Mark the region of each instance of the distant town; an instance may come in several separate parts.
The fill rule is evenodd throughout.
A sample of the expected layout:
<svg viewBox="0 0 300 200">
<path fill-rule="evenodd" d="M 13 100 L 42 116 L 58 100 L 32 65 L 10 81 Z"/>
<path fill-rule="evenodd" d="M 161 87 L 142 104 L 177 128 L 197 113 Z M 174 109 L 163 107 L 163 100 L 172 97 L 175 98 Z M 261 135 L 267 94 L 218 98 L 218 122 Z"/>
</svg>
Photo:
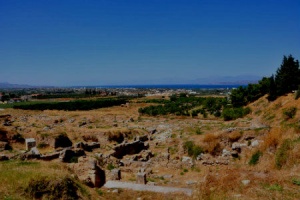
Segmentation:
<svg viewBox="0 0 300 200">
<path fill-rule="evenodd" d="M 232 88 L 204 88 L 200 89 L 198 88 L 194 89 L 174 88 L 132 88 L 105 88 L 87 87 L 65 88 L 58 88 L 51 87 L 47 88 L 0 88 L 0 104 L 8 104 L 29 101 L 41 100 L 46 99 L 69 98 L 82 98 L 97 97 L 120 96 L 136 97 L 153 96 L 169 96 L 182 93 L 190 95 L 208 95 L 227 96 L 230 92 Z"/>
</svg>

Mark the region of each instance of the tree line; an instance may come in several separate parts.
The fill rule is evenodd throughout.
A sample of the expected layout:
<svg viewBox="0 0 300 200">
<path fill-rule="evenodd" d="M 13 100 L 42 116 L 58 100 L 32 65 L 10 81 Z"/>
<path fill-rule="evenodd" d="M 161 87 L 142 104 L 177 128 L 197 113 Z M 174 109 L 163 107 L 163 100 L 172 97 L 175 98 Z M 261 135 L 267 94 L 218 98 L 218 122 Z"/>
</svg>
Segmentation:
<svg viewBox="0 0 300 200">
<path fill-rule="evenodd" d="M 256 84 L 249 84 L 245 87 L 240 86 L 240 87 L 232 91 L 231 96 L 231 102 L 234 107 L 239 107 L 244 106 L 251 102 L 252 102 L 265 95 L 268 94 L 268 100 L 271 101 L 276 100 L 277 97 L 284 95 L 298 89 L 299 91 L 300 81 L 300 76 L 299 61 L 295 59 L 292 55 L 284 56 L 281 65 L 277 70 L 275 74 L 269 77 L 264 77 Z"/>
<path fill-rule="evenodd" d="M 41 103 L 31 103 L 20 105 L 16 105 L 12 108 L 18 109 L 29 110 L 65 110 L 69 111 L 84 110 L 89 110 L 101 108 L 106 107 L 116 106 L 119 105 L 124 104 L 128 101 L 126 99 L 114 98 L 104 98 L 106 99 L 88 100 L 80 100 L 65 102 L 61 102 Z"/>
</svg>

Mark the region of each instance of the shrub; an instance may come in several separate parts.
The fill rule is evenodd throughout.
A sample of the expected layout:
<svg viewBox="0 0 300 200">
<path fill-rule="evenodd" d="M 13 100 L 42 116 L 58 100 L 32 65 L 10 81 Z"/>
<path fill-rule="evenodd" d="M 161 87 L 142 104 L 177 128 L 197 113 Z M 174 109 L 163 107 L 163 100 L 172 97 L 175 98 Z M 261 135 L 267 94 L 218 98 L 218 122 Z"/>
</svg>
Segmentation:
<svg viewBox="0 0 300 200">
<path fill-rule="evenodd" d="M 278 169 L 281 169 L 286 162 L 287 162 L 288 158 L 289 151 L 291 150 L 293 145 L 291 140 L 289 139 L 285 139 L 282 144 L 277 151 L 275 157 L 275 164 Z"/>
<path fill-rule="evenodd" d="M 258 151 L 256 151 L 251 157 L 251 158 L 248 164 L 251 165 L 256 165 L 257 164 L 259 160 L 262 155 L 262 152 Z"/>
<path fill-rule="evenodd" d="M 72 200 L 79 199 L 79 197 L 77 193 L 78 187 L 77 183 L 72 179 L 68 177 L 59 178 L 39 177 L 35 179 L 31 179 L 28 185 L 25 189 L 25 193 L 30 197 L 36 199 L 47 199 L 52 200 L 61 199 Z"/>
<path fill-rule="evenodd" d="M 297 109 L 296 107 L 290 107 L 283 110 L 283 115 L 286 120 L 291 119 L 296 115 Z"/>
<path fill-rule="evenodd" d="M 193 141 L 186 141 L 183 145 L 184 150 L 187 151 L 188 155 L 194 158 L 195 158 L 200 154 L 204 152 L 202 148 L 200 146 L 196 145 L 195 145 Z"/>
<path fill-rule="evenodd" d="M 251 109 L 249 107 L 243 108 L 244 107 L 241 107 L 237 108 L 225 108 L 222 113 L 222 117 L 223 117 L 225 121 L 233 120 L 239 118 L 243 117 L 251 112 Z"/>
</svg>

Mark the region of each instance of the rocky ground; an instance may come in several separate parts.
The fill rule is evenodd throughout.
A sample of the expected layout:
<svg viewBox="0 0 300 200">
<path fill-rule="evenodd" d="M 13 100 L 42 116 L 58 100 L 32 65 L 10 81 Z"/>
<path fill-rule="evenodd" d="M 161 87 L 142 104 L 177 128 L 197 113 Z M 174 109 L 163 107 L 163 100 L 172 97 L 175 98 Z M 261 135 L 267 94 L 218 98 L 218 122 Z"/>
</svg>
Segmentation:
<svg viewBox="0 0 300 200">
<path fill-rule="evenodd" d="M 0 110 L 0 160 L 12 160 L 16 159 L 46 162 L 57 162 L 67 166 L 71 175 L 92 188 L 102 188 L 107 181 L 119 181 L 131 184 L 135 183 L 144 184 L 150 188 L 154 186 L 160 186 L 192 189 L 192 194 L 189 198 L 218 198 L 241 199 L 266 197 L 267 200 L 270 196 L 293 198 L 298 197 L 295 193 L 297 187 L 278 176 L 278 173 L 286 174 L 297 179 L 300 169 L 297 161 L 292 168 L 278 172 L 271 160 L 275 155 L 276 149 L 281 143 L 274 147 L 270 144 L 266 147 L 266 137 L 280 126 L 280 116 L 272 109 L 275 105 L 263 106 L 267 102 L 263 99 L 251 105 L 253 112 L 245 118 L 226 122 L 221 119 L 210 116 L 206 119 L 200 118 L 169 116 L 152 117 L 139 115 L 138 108 L 147 105 L 142 103 L 131 103 L 126 105 L 89 111 L 27 111 L 8 109 Z M 259 165 L 253 166 L 249 165 L 250 158 L 258 150 L 265 151 Z M 188 143 L 200 148 L 199 154 L 190 153 L 186 147 Z M 291 102 L 292 98 L 280 99 L 281 107 Z M 35 142 L 32 149 L 27 143 L 29 138 L 33 138 Z M 296 137 L 297 133 L 287 127 L 286 132 L 290 132 L 291 137 Z M 280 189 L 267 189 L 277 184 Z M 290 187 L 291 193 L 284 189 Z M 275 116 L 269 121 L 270 115 Z"/>
</svg>

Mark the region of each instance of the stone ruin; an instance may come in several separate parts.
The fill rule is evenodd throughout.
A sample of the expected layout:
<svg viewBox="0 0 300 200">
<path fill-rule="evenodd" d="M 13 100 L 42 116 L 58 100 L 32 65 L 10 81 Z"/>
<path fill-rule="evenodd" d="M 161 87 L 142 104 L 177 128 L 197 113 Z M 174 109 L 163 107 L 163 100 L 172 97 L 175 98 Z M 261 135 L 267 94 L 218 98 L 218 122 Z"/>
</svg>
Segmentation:
<svg viewBox="0 0 300 200">
<path fill-rule="evenodd" d="M 29 151 L 31 148 L 36 147 L 36 140 L 33 138 L 26 138 L 25 141 L 26 146 L 26 150 Z"/>
<path fill-rule="evenodd" d="M 146 184 L 147 183 L 146 178 L 146 173 L 144 168 L 141 168 L 137 174 L 136 177 L 136 183 L 141 184 Z"/>
<path fill-rule="evenodd" d="M 78 159 L 78 163 L 74 163 L 70 164 L 70 168 L 74 171 L 79 180 L 83 181 L 85 184 L 91 187 L 96 187 L 98 188 L 104 185 L 106 180 L 105 171 L 100 168 L 97 164 L 97 160 L 93 158 L 81 157 Z"/>
</svg>

